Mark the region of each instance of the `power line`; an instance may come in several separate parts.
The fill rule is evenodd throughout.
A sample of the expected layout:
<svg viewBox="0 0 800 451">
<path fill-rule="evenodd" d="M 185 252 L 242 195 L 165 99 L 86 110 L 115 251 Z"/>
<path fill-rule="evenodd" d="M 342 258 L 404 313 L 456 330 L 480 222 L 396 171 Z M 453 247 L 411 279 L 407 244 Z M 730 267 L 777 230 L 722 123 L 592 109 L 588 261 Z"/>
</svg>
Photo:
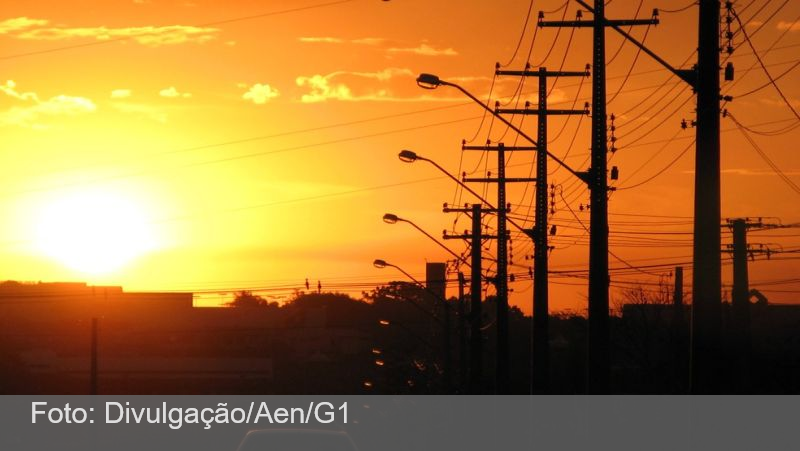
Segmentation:
<svg viewBox="0 0 800 451">
<path fill-rule="evenodd" d="M 800 187 L 791 180 L 767 155 L 740 124 L 736 118 L 729 113 L 728 115 L 734 122 L 738 126 L 740 131 L 748 142 L 759 155 L 772 169 L 795 193 L 800 194 Z"/>
<path fill-rule="evenodd" d="M 732 11 L 733 15 L 740 27 L 740 30 L 744 36 L 745 40 L 748 44 L 762 69 L 768 78 L 771 84 L 776 90 L 786 105 L 792 112 L 799 121 L 800 119 L 800 115 L 791 104 L 772 76 L 759 55 L 739 16 L 733 8 Z M 788 3 L 788 0 L 784 4 Z"/>
</svg>

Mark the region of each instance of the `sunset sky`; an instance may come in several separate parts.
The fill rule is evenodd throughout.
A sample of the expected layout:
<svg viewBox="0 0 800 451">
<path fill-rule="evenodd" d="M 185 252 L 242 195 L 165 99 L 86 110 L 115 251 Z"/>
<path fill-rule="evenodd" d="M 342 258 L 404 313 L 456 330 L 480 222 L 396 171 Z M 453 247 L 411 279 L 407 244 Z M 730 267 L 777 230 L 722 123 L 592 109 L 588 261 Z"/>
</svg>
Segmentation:
<svg viewBox="0 0 800 451">
<path fill-rule="evenodd" d="M 555 70 L 581 70 L 590 62 L 591 31 L 534 27 L 539 9 L 548 20 L 574 19 L 578 4 L 560 0 L 448 1 L 440 0 L 248 1 L 120 0 L 48 1 L 6 2 L 0 12 L 0 226 L 0 279 L 31 281 L 83 281 L 124 286 L 126 290 L 224 291 L 253 288 L 281 300 L 309 279 L 312 285 L 356 295 L 375 284 L 404 278 L 391 268 L 375 269 L 370 262 L 380 257 L 423 279 L 425 261 L 441 261 L 451 257 L 407 224 L 385 225 L 380 217 L 387 211 L 411 220 L 437 237 L 444 228 L 459 234 L 470 226 L 469 218 L 441 213 L 442 204 L 474 201 L 429 164 L 403 164 L 396 155 L 407 148 L 434 160 L 453 173 L 496 174 L 496 156 L 461 150 L 461 139 L 526 144 L 454 89 L 421 90 L 414 81 L 418 73 L 429 72 L 458 83 L 485 100 L 513 105 L 536 100 L 536 81 L 493 76 L 495 63 L 522 70 L 526 61 Z M 670 281 L 670 266 L 691 263 L 694 130 L 680 125 L 695 118 L 692 89 L 609 30 L 607 50 L 609 114 L 615 114 L 616 151 L 609 160 L 621 173 L 609 202 L 612 253 L 610 267 L 629 269 L 612 275 L 612 306 L 621 288 L 641 281 L 648 290 Z M 787 225 L 800 222 L 800 161 L 797 151 L 800 98 L 800 4 L 793 1 L 737 0 L 734 5 L 765 65 L 786 99 L 772 86 L 735 20 L 732 57 L 737 77 L 721 90 L 735 99 L 725 107 L 788 180 L 782 179 L 750 143 L 731 117 L 722 118 L 722 218 L 749 216 Z M 579 272 L 551 277 L 551 309 L 584 311 L 588 254 L 587 191 L 569 174 L 550 161 L 551 182 L 557 185 L 550 270 Z M 749 241 L 781 252 L 750 264 L 750 282 L 775 302 L 800 301 L 800 229 L 750 232 Z M 697 7 L 660 14 L 660 26 L 634 28 L 631 33 L 676 67 L 689 68 L 696 61 Z M 550 118 L 550 150 L 578 170 L 587 169 L 590 118 Z M 525 277 L 533 247 L 525 237 L 513 236 L 512 304 L 531 311 L 531 281 Z M 653 8 L 681 10 L 690 0 L 611 0 L 606 13 L 611 18 L 649 17 Z M 590 80 L 558 79 L 547 101 L 555 108 L 582 108 L 590 94 Z M 515 184 L 508 195 L 518 221 L 532 213 L 533 188 Z M 528 177 L 533 170 L 531 153 L 510 155 L 508 176 Z M 535 136 L 536 119 L 527 116 L 520 126 Z M 472 187 L 494 201 L 494 186 Z M 460 241 L 446 243 L 459 254 L 466 248 Z M 724 283 L 730 283 L 731 266 L 724 266 Z M 726 229 L 723 246 L 731 241 Z"/>
</svg>

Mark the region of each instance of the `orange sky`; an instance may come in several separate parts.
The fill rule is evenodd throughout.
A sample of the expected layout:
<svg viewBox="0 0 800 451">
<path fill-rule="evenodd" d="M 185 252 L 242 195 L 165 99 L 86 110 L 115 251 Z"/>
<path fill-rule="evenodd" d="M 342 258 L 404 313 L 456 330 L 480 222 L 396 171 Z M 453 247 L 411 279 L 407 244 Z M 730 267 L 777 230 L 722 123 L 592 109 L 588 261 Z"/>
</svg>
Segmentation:
<svg viewBox="0 0 800 451">
<path fill-rule="evenodd" d="M 380 218 L 386 211 L 408 218 L 437 237 L 446 228 L 462 232 L 470 220 L 440 213 L 442 202 L 472 202 L 428 164 L 402 164 L 395 155 L 406 147 L 433 159 L 453 173 L 497 171 L 494 157 L 459 150 L 462 139 L 514 142 L 514 134 L 487 119 L 481 126 L 481 110 L 453 90 L 422 91 L 413 81 L 418 72 L 434 72 L 487 99 L 495 63 L 511 61 L 530 4 L 529 0 L 448 2 L 412 0 L 292 1 L 84 1 L 19 1 L 4 6 L 0 18 L 0 174 L 3 180 L 0 198 L 0 278 L 22 280 L 82 280 L 123 285 L 128 290 L 206 290 L 269 287 L 280 297 L 309 279 L 325 288 L 357 293 L 366 287 L 349 285 L 402 279 L 398 273 L 372 268 L 372 259 L 383 258 L 422 278 L 424 261 L 441 261 L 449 256 L 408 225 L 385 225 Z M 612 252 L 634 265 L 690 262 L 694 148 L 670 165 L 692 141 L 694 130 L 680 130 L 680 119 L 692 120 L 694 100 L 689 89 L 629 44 L 621 48 L 617 34 L 608 32 L 609 113 L 617 115 L 618 151 L 609 163 L 620 170 L 619 188 L 640 183 L 667 168 L 664 174 L 636 188 L 613 193 L 610 203 Z M 775 174 L 726 117 L 723 123 L 723 216 L 770 216 L 788 224 L 800 222 L 797 194 Z M 735 2 L 770 73 L 776 78 L 798 61 L 800 4 L 741 0 Z M 558 187 L 551 270 L 586 269 L 588 242 L 576 217 L 588 225 L 588 214 L 579 210 L 589 197 L 563 169 L 550 178 Z M 538 30 L 529 61 L 555 69 L 581 70 L 590 59 L 591 36 L 588 30 Z M 647 31 L 647 45 L 676 66 L 690 67 L 696 45 L 696 7 L 681 13 L 661 13 L 662 24 Z M 773 87 L 767 87 L 726 106 L 740 122 L 761 133 L 785 129 L 798 121 Z M 763 284 L 797 277 L 800 264 L 788 253 L 750 264 L 752 284 L 777 302 L 796 301 L 800 284 Z M 551 150 L 579 170 L 586 169 L 590 119 L 550 119 Z M 755 141 L 793 183 L 800 183 L 800 159 L 794 151 L 800 132 L 796 129 L 773 136 L 752 135 Z M 723 92 L 735 96 L 766 84 L 767 79 L 740 33 L 734 38 L 736 81 L 723 83 Z M 585 310 L 585 278 L 551 278 L 551 308 Z M 529 51 L 536 12 L 546 10 L 548 20 L 561 18 L 563 0 L 533 1 L 533 16 L 510 69 L 521 69 Z M 558 80 L 549 101 L 562 109 L 588 100 L 589 81 Z M 785 250 L 798 249 L 800 231 L 789 229 L 751 234 L 750 241 Z M 800 70 L 791 71 L 776 82 L 795 109 L 800 109 Z M 522 237 L 513 240 L 514 272 L 524 273 L 532 245 Z M 654 285 L 666 269 L 612 276 L 612 283 L 623 286 L 637 279 Z M 515 185 L 508 195 L 518 214 L 526 214 L 533 190 Z M 518 86 L 516 78 L 502 77 L 495 82 L 492 100 L 508 101 Z M 530 312 L 530 280 L 513 282 L 513 303 Z M 531 169 L 531 155 L 511 155 L 509 176 L 526 177 Z M 608 17 L 632 17 L 639 1 L 617 0 L 608 6 Z M 690 1 L 644 0 L 639 17 L 648 17 L 652 8 L 679 9 Z M 534 80 L 522 86 L 522 100 L 536 101 Z M 521 126 L 534 136 L 536 120 L 527 118 Z M 474 186 L 493 200 L 494 187 Z M 565 17 L 575 17 L 576 4 L 570 1 Z M 460 253 L 465 246 L 452 240 L 447 244 Z M 110 258 L 103 275 L 96 266 Z M 645 26 L 632 31 L 641 40 Z M 612 257 L 611 267 L 626 266 Z"/>
</svg>

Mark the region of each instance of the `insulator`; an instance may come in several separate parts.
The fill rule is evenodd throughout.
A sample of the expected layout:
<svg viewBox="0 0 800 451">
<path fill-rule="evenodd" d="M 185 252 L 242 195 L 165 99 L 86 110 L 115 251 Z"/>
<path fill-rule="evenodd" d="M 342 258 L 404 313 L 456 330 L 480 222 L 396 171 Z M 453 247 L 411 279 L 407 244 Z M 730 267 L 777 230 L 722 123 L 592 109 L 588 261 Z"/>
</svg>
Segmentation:
<svg viewBox="0 0 800 451">
<path fill-rule="evenodd" d="M 724 77 L 726 81 L 733 81 L 734 79 L 735 73 L 734 66 L 732 62 L 728 62 L 726 65 L 724 72 Z"/>
</svg>

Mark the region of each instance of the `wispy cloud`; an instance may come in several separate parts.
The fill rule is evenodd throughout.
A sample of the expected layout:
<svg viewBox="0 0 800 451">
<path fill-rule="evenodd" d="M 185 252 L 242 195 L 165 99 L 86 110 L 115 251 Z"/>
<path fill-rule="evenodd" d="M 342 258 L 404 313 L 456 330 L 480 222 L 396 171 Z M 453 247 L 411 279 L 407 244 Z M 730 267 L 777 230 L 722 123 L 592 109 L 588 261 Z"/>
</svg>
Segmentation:
<svg viewBox="0 0 800 451">
<path fill-rule="evenodd" d="M 778 30 L 782 31 L 789 30 L 792 32 L 800 31 L 800 21 L 794 22 L 779 21 L 776 26 Z"/>
<path fill-rule="evenodd" d="M 170 87 L 163 89 L 158 92 L 161 97 L 172 98 L 189 98 L 193 95 L 190 93 L 182 93 L 177 90 L 174 86 L 170 86 Z"/>
<path fill-rule="evenodd" d="M 133 92 L 129 89 L 116 89 L 111 91 L 110 97 L 116 99 L 123 98 L 127 98 L 131 96 Z"/>
<path fill-rule="evenodd" d="M 452 48 L 439 49 L 429 44 L 424 42 L 417 45 L 407 45 L 406 43 L 392 42 L 386 39 L 372 37 L 353 39 L 349 39 L 325 36 L 319 37 L 300 37 L 298 41 L 306 43 L 345 44 L 374 46 L 382 46 L 384 51 L 391 54 L 406 53 L 424 56 L 453 56 L 458 55 L 458 52 Z"/>
<path fill-rule="evenodd" d="M 130 39 L 140 44 L 154 47 L 164 45 L 171 45 L 189 42 L 203 43 L 214 39 L 219 31 L 217 28 L 180 25 L 125 27 L 116 28 L 103 26 L 93 27 L 82 27 L 48 26 L 49 20 L 21 17 L 0 21 L 0 34 L 7 34 L 18 39 L 29 40 L 66 40 L 76 38 L 90 38 L 102 41 L 117 39 Z"/>
<path fill-rule="evenodd" d="M 20 17 L 18 18 L 13 18 L 0 21 L 0 35 L 14 32 L 36 26 L 46 25 L 49 21 L 41 19 L 33 19 L 26 17 Z"/>
<path fill-rule="evenodd" d="M 299 40 L 300 42 L 309 43 L 332 43 L 337 44 L 346 42 L 344 40 L 339 38 L 329 37 L 300 37 Z"/>
<path fill-rule="evenodd" d="M 296 85 L 309 91 L 299 97 L 302 103 L 315 103 L 331 100 L 355 102 L 364 101 L 464 101 L 463 97 L 449 97 L 445 94 L 433 96 L 426 94 L 420 95 L 420 91 L 413 81 L 416 75 L 410 69 L 402 68 L 387 68 L 379 71 L 367 72 L 339 71 L 324 75 L 318 74 L 307 76 L 300 76 L 296 78 Z"/>
<path fill-rule="evenodd" d="M 392 47 L 385 50 L 390 53 L 410 53 L 425 56 L 454 56 L 458 55 L 458 52 L 451 48 L 437 49 L 427 44 L 422 44 L 415 47 Z"/>
<path fill-rule="evenodd" d="M 296 85 L 307 90 L 299 99 L 304 103 L 313 103 L 331 100 L 346 101 L 382 101 L 405 102 L 433 101 L 440 102 L 463 102 L 467 99 L 455 90 L 442 89 L 434 91 L 420 90 L 415 82 L 418 73 L 406 68 L 392 67 L 372 72 L 356 71 L 338 71 L 327 74 L 318 74 L 296 77 Z M 481 76 L 468 76 L 446 75 L 445 79 L 457 83 L 481 99 L 486 99 L 492 82 L 492 78 Z M 519 82 L 509 77 L 494 82 L 493 98 L 506 99 L 517 91 Z M 564 97 L 564 91 L 556 89 L 549 98 L 553 102 L 561 101 Z"/>
<path fill-rule="evenodd" d="M 306 43 L 318 43 L 341 44 L 349 44 L 362 45 L 377 46 L 387 41 L 382 38 L 375 38 L 371 37 L 352 39 L 347 39 L 332 37 L 300 37 L 298 41 Z"/>
<path fill-rule="evenodd" d="M 742 176 L 778 176 L 774 171 L 765 169 L 763 170 L 757 170 L 741 168 L 731 168 L 727 169 L 722 169 L 720 173 L 726 174 Z M 782 174 L 793 176 L 800 175 L 800 170 L 782 170 Z"/>
<path fill-rule="evenodd" d="M 325 75 L 317 74 L 310 76 L 301 76 L 296 78 L 296 85 L 309 88 L 310 92 L 301 96 L 302 103 L 314 103 L 329 100 L 351 101 L 372 100 L 390 100 L 394 97 L 387 88 L 368 89 L 357 95 L 349 85 L 336 80 L 343 77 L 358 79 L 365 79 L 376 80 L 380 82 L 386 82 L 396 77 L 410 77 L 414 74 L 408 69 L 389 68 L 376 72 L 351 72 L 339 71 Z"/>
<path fill-rule="evenodd" d="M 728 168 L 726 169 L 721 169 L 720 173 L 734 176 L 753 177 L 776 177 L 779 175 L 769 169 L 759 169 L 737 168 Z M 789 176 L 796 176 L 800 175 L 800 170 L 781 170 L 782 173 Z M 695 170 L 689 169 L 681 172 L 681 173 L 691 175 L 695 174 Z"/>
<path fill-rule="evenodd" d="M 41 118 L 47 116 L 72 116 L 96 111 L 96 106 L 90 99 L 82 97 L 59 95 L 46 99 L 42 99 L 34 92 L 21 92 L 17 90 L 16 84 L 13 80 L 9 80 L 4 84 L 0 86 L 0 92 L 22 103 L 22 105 L 15 105 L 4 111 L 0 112 L 0 125 L 12 125 L 42 129 L 48 126 L 40 122 Z"/>
<path fill-rule="evenodd" d="M 242 95 L 243 99 L 251 101 L 256 104 L 265 104 L 270 100 L 279 96 L 279 91 L 267 84 L 256 83 L 248 88 L 247 92 Z M 245 84 L 240 84 L 239 87 L 245 88 L 249 87 Z"/>
</svg>

